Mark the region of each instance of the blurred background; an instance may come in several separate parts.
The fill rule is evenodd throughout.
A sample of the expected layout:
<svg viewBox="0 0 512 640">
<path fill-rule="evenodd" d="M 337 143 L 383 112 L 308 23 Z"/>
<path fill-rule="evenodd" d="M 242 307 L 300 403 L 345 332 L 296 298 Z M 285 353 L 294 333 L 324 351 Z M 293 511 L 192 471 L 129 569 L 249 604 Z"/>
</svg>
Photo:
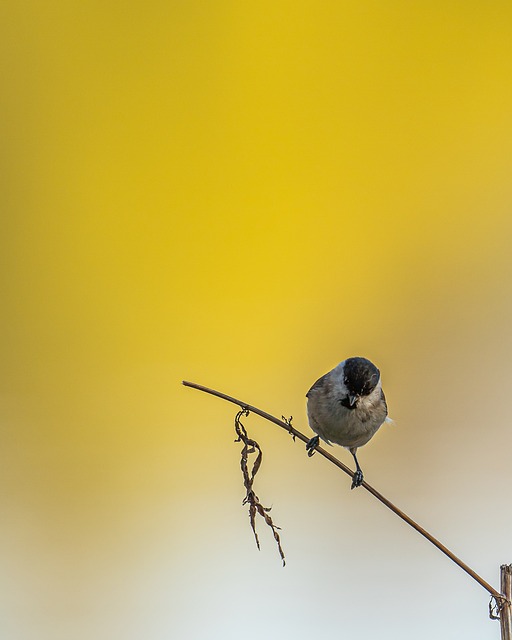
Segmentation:
<svg viewBox="0 0 512 640">
<path fill-rule="evenodd" d="M 210 386 L 293 421 L 306 434 L 305 393 L 314 381 L 346 357 L 362 354 L 379 365 L 394 425 L 385 425 L 359 456 L 367 481 L 428 529 L 495 587 L 499 587 L 499 564 L 512 562 L 510 493 L 512 313 L 511 255 L 512 208 L 512 5 L 508 2 L 206 2 L 8 2 L 0 7 L 1 254 L 0 471 L 1 638 L 23 640 L 282 638 L 411 638 L 498 639 L 500 625 L 487 619 L 488 593 L 363 490 L 350 491 L 350 479 L 276 427 L 252 415 L 244 423 L 265 454 L 254 488 L 279 525 L 288 565 L 283 569 L 269 528 L 258 522 L 262 551 L 257 551 L 249 525 L 233 428 L 235 406 L 180 385 L 183 378 Z M 332 451 L 351 466 L 351 454 L 338 447 Z"/>
</svg>

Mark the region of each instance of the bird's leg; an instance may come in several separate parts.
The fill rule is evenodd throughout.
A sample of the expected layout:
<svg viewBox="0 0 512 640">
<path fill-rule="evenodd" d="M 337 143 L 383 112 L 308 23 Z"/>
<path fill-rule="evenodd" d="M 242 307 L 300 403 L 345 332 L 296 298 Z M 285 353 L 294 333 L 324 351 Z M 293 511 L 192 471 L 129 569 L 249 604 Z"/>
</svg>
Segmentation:
<svg viewBox="0 0 512 640">
<path fill-rule="evenodd" d="M 310 439 L 306 445 L 306 450 L 310 458 L 315 452 L 315 450 L 319 443 L 319 436 L 317 435 Z"/>
<path fill-rule="evenodd" d="M 350 450 L 353 456 L 356 466 L 356 470 L 353 476 L 352 484 L 351 489 L 358 487 L 363 483 L 363 474 L 360 466 L 358 462 L 356 454 L 357 448 L 355 448 Z"/>
</svg>

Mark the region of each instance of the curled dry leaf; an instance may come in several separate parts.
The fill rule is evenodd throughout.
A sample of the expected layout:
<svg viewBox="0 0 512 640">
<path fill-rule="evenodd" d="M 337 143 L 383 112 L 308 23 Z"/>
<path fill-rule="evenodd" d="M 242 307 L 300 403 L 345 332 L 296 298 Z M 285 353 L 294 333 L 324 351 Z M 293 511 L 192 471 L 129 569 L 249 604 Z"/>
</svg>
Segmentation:
<svg viewBox="0 0 512 640">
<path fill-rule="evenodd" d="M 242 442 L 241 458 L 240 463 L 246 494 L 242 504 L 249 504 L 249 517 L 251 526 L 258 549 L 260 548 L 259 538 L 256 529 L 256 516 L 260 515 L 271 529 L 278 548 L 278 550 L 284 566 L 285 566 L 285 556 L 281 544 L 280 537 L 278 531 L 280 528 L 275 525 L 269 513 L 271 509 L 270 507 L 263 507 L 253 489 L 254 478 L 260 468 L 262 460 L 262 451 L 259 444 L 254 440 L 249 437 L 245 428 L 241 421 L 241 417 L 247 417 L 250 412 L 247 407 L 243 407 L 235 416 L 235 429 L 237 436 L 236 442 Z M 249 456 L 255 454 L 257 455 L 250 465 Z"/>
</svg>

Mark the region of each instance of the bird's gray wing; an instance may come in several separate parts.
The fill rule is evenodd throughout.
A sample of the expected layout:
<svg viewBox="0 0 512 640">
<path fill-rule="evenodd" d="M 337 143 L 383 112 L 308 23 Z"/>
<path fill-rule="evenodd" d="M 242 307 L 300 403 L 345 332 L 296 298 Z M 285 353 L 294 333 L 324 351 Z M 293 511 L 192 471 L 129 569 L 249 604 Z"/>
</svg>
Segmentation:
<svg viewBox="0 0 512 640">
<path fill-rule="evenodd" d="M 388 413 L 388 411 L 387 404 L 384 392 L 381 387 L 381 399 L 384 405 L 385 409 L 386 417 Z"/>
<path fill-rule="evenodd" d="M 330 374 L 325 374 L 314 383 L 309 390 L 306 395 L 306 397 L 309 397 L 311 392 L 313 392 L 321 389 L 325 389 L 330 385 L 328 379 L 328 375 Z"/>
</svg>

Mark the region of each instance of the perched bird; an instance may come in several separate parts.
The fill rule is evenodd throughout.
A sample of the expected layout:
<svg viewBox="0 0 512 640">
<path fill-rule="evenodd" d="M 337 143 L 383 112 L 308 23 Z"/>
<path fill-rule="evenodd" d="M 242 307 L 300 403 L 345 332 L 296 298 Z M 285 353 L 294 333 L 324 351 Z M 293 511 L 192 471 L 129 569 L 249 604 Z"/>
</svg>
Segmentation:
<svg viewBox="0 0 512 640">
<path fill-rule="evenodd" d="M 390 421 L 387 417 L 387 406 L 381 382 L 379 369 L 370 361 L 361 357 L 353 357 L 345 360 L 315 382 L 306 395 L 308 419 L 311 429 L 317 434 L 305 445 L 309 456 L 313 455 L 315 449 L 319 443 L 319 437 L 329 444 L 335 443 L 347 448 L 354 457 L 356 468 L 352 483 L 352 489 L 361 485 L 363 481 L 363 474 L 356 455 L 357 449 L 367 443 L 385 421 Z"/>
</svg>

